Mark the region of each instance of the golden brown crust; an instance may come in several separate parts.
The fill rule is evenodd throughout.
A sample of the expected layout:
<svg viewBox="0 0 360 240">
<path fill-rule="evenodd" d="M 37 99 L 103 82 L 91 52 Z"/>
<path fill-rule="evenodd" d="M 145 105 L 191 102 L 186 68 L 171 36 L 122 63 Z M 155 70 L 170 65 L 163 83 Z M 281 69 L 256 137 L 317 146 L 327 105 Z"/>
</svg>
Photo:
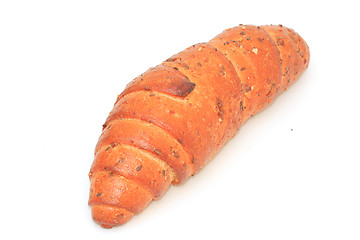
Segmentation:
<svg viewBox="0 0 360 240">
<path fill-rule="evenodd" d="M 154 156 L 159 158 L 172 168 L 175 174 L 175 182 L 180 183 L 184 182 L 189 177 L 195 173 L 191 157 L 189 155 L 178 141 L 170 134 L 165 131 L 161 128 L 153 124 L 140 119 L 130 118 L 122 118 L 110 122 L 104 130 L 100 138 L 96 148 L 96 154 L 100 151 L 109 151 L 114 145 L 121 144 L 130 145 L 148 152 Z"/>
<path fill-rule="evenodd" d="M 108 228 L 123 224 L 145 208 L 153 200 L 159 199 L 167 190 L 171 184 L 180 184 L 202 169 L 230 138 L 234 136 L 241 125 L 251 116 L 262 109 L 299 77 L 309 64 L 309 50 L 307 45 L 299 35 L 292 30 L 281 26 L 260 26 L 243 25 L 225 30 L 207 43 L 196 44 L 173 56 L 154 68 L 150 69 L 133 80 L 119 96 L 105 123 L 95 151 L 95 159 L 89 174 L 91 182 L 89 204 L 92 208 L 93 219 L 103 227 Z"/>
<path fill-rule="evenodd" d="M 268 33 L 272 38 L 280 52 L 281 61 L 282 65 L 282 72 L 281 74 L 282 78 L 280 87 L 279 92 L 286 90 L 298 77 L 306 68 L 308 63 L 309 50 L 305 42 L 301 39 L 299 35 L 293 31 L 287 28 L 280 26 L 270 25 L 268 26 L 262 26 L 261 28 L 268 32 Z"/>
<path fill-rule="evenodd" d="M 129 83 L 124 91 L 119 95 L 118 100 L 127 94 L 137 91 L 150 91 L 159 92 L 171 95 L 175 97 L 179 97 L 183 98 L 190 94 L 195 87 L 195 83 L 193 83 L 185 76 L 178 71 L 172 68 L 162 65 L 160 65 L 154 68 L 150 68 L 146 73 L 142 74 Z"/>
<path fill-rule="evenodd" d="M 103 171 L 99 172 L 95 172 L 91 179 L 89 202 L 90 205 L 106 205 L 120 207 L 134 213 L 138 213 L 142 211 L 153 199 L 152 194 L 145 188 L 141 185 L 127 179 L 111 171 Z"/>
<path fill-rule="evenodd" d="M 161 197 L 167 190 L 174 179 L 174 174 L 171 168 L 166 163 L 154 156 L 153 156 L 145 151 L 129 145 L 113 144 L 113 147 L 105 146 L 105 149 L 99 151 L 96 155 L 90 171 L 92 175 L 99 171 L 107 171 L 121 176 L 131 181 L 133 181 L 144 186 L 153 194 L 155 199 Z"/>
<path fill-rule="evenodd" d="M 124 209 L 124 208 L 113 206 L 101 204 L 97 204 L 99 205 L 93 205 L 91 206 L 92 216 L 93 220 L 104 228 L 111 228 L 115 226 L 121 225 L 125 223 L 131 219 L 134 215 L 134 213 Z"/>
<path fill-rule="evenodd" d="M 190 81 L 195 83 L 196 87 L 187 99 L 187 111 L 181 112 L 179 120 L 187 125 L 181 128 L 178 124 L 174 124 L 173 129 L 180 129 L 183 133 L 182 137 L 185 148 L 190 150 L 188 151 L 193 154 L 197 171 L 199 171 L 225 143 L 237 130 L 240 123 L 240 101 L 242 94 L 239 85 L 240 82 L 232 64 L 215 48 L 207 44 L 196 44 L 173 56 L 163 63 L 167 66 L 175 68 L 187 77 Z M 197 119 L 197 121 L 191 121 L 191 119 Z"/>
<path fill-rule="evenodd" d="M 219 49 L 232 63 L 235 67 L 237 73 L 241 80 L 241 84 L 244 96 L 243 106 L 244 110 L 242 122 L 246 121 L 249 117 L 262 108 L 273 99 L 280 84 L 280 77 L 281 69 L 279 52 L 271 38 L 266 32 L 259 27 L 249 25 L 245 26 L 240 26 L 226 30 L 208 42 Z"/>
</svg>

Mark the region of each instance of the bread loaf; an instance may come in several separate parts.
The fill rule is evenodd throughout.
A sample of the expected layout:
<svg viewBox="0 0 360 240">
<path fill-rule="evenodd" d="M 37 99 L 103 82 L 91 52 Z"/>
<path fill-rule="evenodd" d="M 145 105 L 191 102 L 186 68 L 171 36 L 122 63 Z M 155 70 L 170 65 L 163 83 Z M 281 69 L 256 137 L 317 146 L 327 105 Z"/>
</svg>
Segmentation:
<svg viewBox="0 0 360 240">
<path fill-rule="evenodd" d="M 160 198 L 172 184 L 182 184 L 191 176 L 200 171 L 236 132 L 247 119 L 266 106 L 279 94 L 290 86 L 309 65 L 309 48 L 303 39 L 291 29 L 278 25 L 263 26 L 241 25 L 224 31 L 208 42 L 196 44 L 171 57 L 159 65 L 150 69 L 133 80 L 119 96 L 105 123 L 95 151 L 95 157 L 89 175 L 91 181 L 89 203 L 91 207 L 93 220 L 106 229 L 123 224 L 147 207 L 152 201 Z"/>
</svg>

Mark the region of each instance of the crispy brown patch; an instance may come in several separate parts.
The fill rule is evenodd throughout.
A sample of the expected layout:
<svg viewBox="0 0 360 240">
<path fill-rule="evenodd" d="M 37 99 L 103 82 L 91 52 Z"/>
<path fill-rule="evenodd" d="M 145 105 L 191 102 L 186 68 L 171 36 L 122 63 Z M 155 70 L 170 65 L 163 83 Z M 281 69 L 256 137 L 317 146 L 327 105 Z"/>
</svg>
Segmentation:
<svg viewBox="0 0 360 240">
<path fill-rule="evenodd" d="M 224 115 L 223 103 L 222 100 L 219 98 L 217 98 L 216 101 L 216 106 L 218 110 L 218 116 L 219 116 L 222 121 L 224 117 Z"/>
<path fill-rule="evenodd" d="M 144 90 L 164 93 L 179 97 L 185 97 L 192 92 L 196 85 L 196 84 L 192 82 L 182 73 L 181 73 L 177 67 L 172 68 L 172 67 L 160 65 L 156 67 L 149 70 L 141 76 L 127 86 L 123 93 L 119 96 L 118 100 L 127 94 L 132 92 Z M 189 66 L 187 64 L 183 64 L 183 69 L 189 69 Z M 137 81 L 140 77 L 143 81 Z M 150 96 L 154 96 L 154 93 L 150 93 Z"/>
<path fill-rule="evenodd" d="M 173 88 L 168 88 L 167 92 L 168 92 L 176 96 L 184 97 L 191 93 L 195 87 L 196 85 L 195 83 L 188 81 L 184 81 L 176 84 L 175 83 Z"/>
</svg>

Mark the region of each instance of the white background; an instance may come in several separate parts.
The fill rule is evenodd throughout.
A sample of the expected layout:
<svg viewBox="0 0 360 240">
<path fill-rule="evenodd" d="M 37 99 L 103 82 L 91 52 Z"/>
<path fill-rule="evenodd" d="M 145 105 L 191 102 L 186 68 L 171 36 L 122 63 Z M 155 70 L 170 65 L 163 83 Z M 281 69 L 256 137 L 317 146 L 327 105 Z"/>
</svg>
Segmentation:
<svg viewBox="0 0 360 240">
<path fill-rule="evenodd" d="M 359 107 L 360 79 L 359 74 L 360 52 L 359 15 L 356 1 L 209 1 L 65 1 L 9 1 L 0 1 L 0 147 L 0 234 L 7 239 L 146 239 L 281 239 L 360 239 L 360 200 Z M 160 201 L 155 202 L 124 226 L 105 231 L 93 222 L 87 202 L 89 186 L 88 172 L 93 159 L 93 152 L 103 124 L 117 96 L 130 80 L 174 54 L 197 42 L 206 42 L 224 29 L 241 24 L 281 24 L 292 28 L 304 38 L 310 47 L 311 55 L 309 68 L 291 88 L 282 94 L 267 108 L 249 120 L 207 167 L 181 187 L 172 187 Z"/>
</svg>

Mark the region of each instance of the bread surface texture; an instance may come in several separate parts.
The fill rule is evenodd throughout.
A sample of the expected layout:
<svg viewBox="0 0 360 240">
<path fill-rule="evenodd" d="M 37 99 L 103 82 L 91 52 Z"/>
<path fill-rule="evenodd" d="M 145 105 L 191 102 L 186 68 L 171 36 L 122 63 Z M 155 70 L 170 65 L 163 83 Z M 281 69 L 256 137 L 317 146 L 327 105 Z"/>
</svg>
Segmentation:
<svg viewBox="0 0 360 240">
<path fill-rule="evenodd" d="M 195 44 L 169 58 L 157 66 L 153 67 L 130 82 L 122 93 L 118 96 L 113 108 L 103 126 L 103 130 L 95 149 L 95 157 L 89 173 L 90 183 L 89 205 L 91 206 L 93 220 L 105 228 L 111 228 L 125 223 L 143 210 L 154 200 L 159 200 L 171 185 L 183 184 L 189 178 L 201 170 L 249 118 L 272 102 L 275 97 L 290 86 L 308 66 L 310 54 L 308 44 L 293 30 L 280 25 L 255 26 L 251 25 L 240 25 L 233 28 L 227 29 L 206 43 Z"/>
</svg>

